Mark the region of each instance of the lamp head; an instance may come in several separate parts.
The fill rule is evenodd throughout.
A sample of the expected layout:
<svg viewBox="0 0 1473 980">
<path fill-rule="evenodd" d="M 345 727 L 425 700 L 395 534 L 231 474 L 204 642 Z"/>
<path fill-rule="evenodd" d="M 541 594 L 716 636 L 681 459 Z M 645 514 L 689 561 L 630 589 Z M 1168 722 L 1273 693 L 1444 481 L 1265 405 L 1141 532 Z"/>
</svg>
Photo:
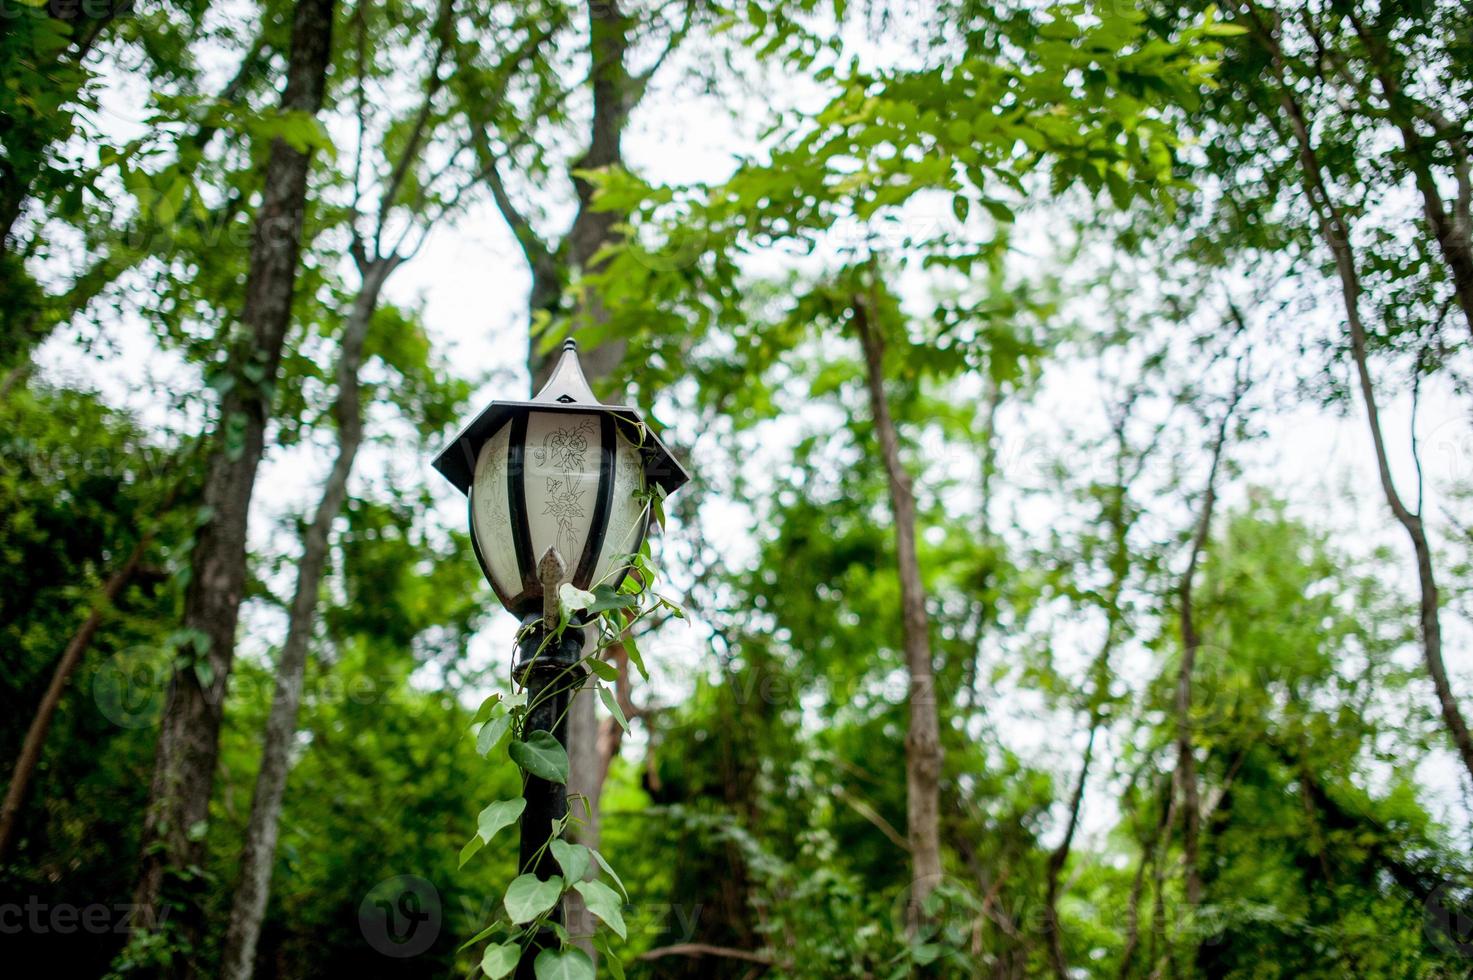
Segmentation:
<svg viewBox="0 0 1473 980">
<path fill-rule="evenodd" d="M 569 338 L 545 386 L 529 401 L 493 401 L 437 455 L 432 465 L 467 496 L 473 545 L 483 570 L 502 604 L 519 617 L 541 608 L 542 589 L 535 566 L 548 547 L 558 548 L 576 588 L 590 590 L 601 583 L 616 586 L 627 571 L 625 558 L 640 549 L 649 528 L 652 492 L 671 493 L 691 478 L 635 407 L 599 403 L 582 371 L 575 341 Z"/>
</svg>

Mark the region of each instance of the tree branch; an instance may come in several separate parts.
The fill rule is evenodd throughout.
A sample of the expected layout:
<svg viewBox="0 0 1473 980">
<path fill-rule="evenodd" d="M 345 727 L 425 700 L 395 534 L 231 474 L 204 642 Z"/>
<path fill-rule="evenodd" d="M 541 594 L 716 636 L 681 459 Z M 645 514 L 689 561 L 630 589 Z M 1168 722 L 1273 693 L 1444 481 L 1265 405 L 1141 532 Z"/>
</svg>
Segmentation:
<svg viewBox="0 0 1473 980">
<path fill-rule="evenodd" d="M 774 965 L 776 961 L 771 955 L 726 947 L 721 947 L 703 943 L 683 943 L 649 950 L 637 958 L 642 961 L 651 961 L 670 956 L 684 956 L 691 957 L 708 956 L 738 960 L 765 965 Z"/>
</svg>

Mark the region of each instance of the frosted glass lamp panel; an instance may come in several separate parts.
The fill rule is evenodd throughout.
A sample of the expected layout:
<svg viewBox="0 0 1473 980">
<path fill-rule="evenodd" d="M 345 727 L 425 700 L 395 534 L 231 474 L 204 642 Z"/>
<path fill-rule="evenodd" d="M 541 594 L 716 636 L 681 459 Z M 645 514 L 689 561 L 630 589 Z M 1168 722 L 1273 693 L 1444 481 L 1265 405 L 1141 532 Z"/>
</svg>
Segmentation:
<svg viewBox="0 0 1473 980">
<path fill-rule="evenodd" d="M 622 564 L 621 559 L 637 550 L 642 543 L 648 525 L 649 509 L 643 459 L 638 449 L 620 431 L 616 438 L 615 469 L 609 517 L 604 540 L 593 575 L 593 582 L 617 585 L 623 574 L 610 576 Z"/>
<path fill-rule="evenodd" d="M 508 452 L 511 426 L 507 424 L 482 446 L 476 462 L 471 493 L 473 530 L 483 563 L 495 587 L 502 596 L 511 597 L 521 592 L 522 586 L 508 499 Z"/>
<path fill-rule="evenodd" d="M 549 547 L 557 547 L 571 577 L 579 566 L 596 512 L 602 451 L 598 416 L 557 412 L 533 412 L 528 416 L 524 460 L 524 482 L 532 561 L 536 563 Z"/>
</svg>

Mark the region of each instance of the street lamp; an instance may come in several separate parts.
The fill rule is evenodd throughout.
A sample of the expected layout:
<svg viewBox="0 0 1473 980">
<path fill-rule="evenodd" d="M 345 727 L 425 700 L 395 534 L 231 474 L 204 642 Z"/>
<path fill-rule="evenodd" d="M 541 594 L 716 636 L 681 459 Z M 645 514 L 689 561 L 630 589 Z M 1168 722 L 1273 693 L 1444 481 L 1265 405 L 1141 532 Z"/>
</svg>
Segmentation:
<svg viewBox="0 0 1473 980">
<path fill-rule="evenodd" d="M 529 708 L 525 722 L 526 733 L 549 731 L 567 749 L 566 717 L 569 700 L 584 679 L 576 668 L 585 642 L 583 629 L 570 624 L 556 645 L 544 643 L 558 620 L 557 591 L 565 580 L 586 591 L 601 583 L 616 587 L 628 571 L 624 558 L 640 549 L 648 532 L 653 488 L 668 495 L 689 480 L 689 475 L 634 407 L 600 404 L 582 372 L 575 341 L 569 338 L 547 383 L 530 401 L 493 401 L 434 459 L 433 466 L 467 496 L 474 552 L 500 603 L 523 621 L 513 671 L 526 688 Z M 546 845 L 553 822 L 567 815 L 566 787 L 529 774 L 523 791 L 527 803 L 521 819 L 521 868 L 545 880 L 559 871 Z M 541 850 L 536 869 L 527 866 Z"/>
</svg>

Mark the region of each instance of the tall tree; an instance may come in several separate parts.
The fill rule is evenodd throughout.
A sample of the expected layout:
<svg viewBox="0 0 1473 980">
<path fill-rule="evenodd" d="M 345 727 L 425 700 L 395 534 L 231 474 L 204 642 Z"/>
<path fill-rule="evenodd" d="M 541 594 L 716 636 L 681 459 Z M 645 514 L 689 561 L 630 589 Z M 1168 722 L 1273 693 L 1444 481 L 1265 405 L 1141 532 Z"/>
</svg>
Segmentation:
<svg viewBox="0 0 1473 980">
<path fill-rule="evenodd" d="M 359 125 L 353 175 L 385 174 L 365 231 L 359 228 L 362 190 L 355 182 L 349 227 L 350 251 L 360 281 L 342 329 L 336 375 L 337 395 L 332 411 L 337 424 L 337 449 L 315 511 L 303 534 L 302 554 L 290 607 L 287 633 L 278 662 L 274 693 L 241 860 L 240 884 L 235 893 L 224 947 L 222 975 L 239 980 L 251 977 L 271 883 L 282 804 L 287 784 L 308 655 L 312 644 L 322 581 L 326 571 L 332 526 L 340 516 L 364 432 L 361 373 L 366 343 L 388 278 L 415 255 L 437 221 L 461 200 L 470 181 L 430 194 L 446 167 L 432 176 L 420 173 L 422 158 L 447 114 L 441 105 L 446 65 L 456 38 L 454 0 L 438 0 L 426 14 L 431 58 L 419 100 L 409 108 L 406 122 L 389 118 L 383 129 L 391 132 L 403 127 L 405 134 L 382 167 L 366 157 L 370 135 L 365 76 L 370 75 L 367 13 L 360 8 L 355 14 L 357 73 L 355 100 Z M 373 75 L 392 74 L 392 67 L 375 67 Z M 405 198 L 408 184 L 420 189 Z M 396 217 L 401 227 L 390 228 Z"/>
<path fill-rule="evenodd" d="M 1372 445 L 1378 476 L 1388 506 L 1413 548 L 1420 592 L 1419 617 L 1424 665 L 1433 685 L 1438 706 L 1453 746 L 1469 776 L 1473 779 L 1473 738 L 1451 685 L 1443 657 L 1440 603 L 1431 544 L 1421 510 L 1408 505 L 1397 488 L 1384 438 L 1376 389 L 1370 366 L 1370 335 L 1363 317 L 1365 294 L 1351 219 L 1335 196 L 1313 135 L 1313 117 L 1292 79 L 1279 41 L 1280 21 L 1276 14 L 1250 2 L 1238 7 L 1268 77 L 1268 91 L 1253 104 L 1267 114 L 1275 104 L 1281 116 L 1269 120 L 1298 161 L 1298 183 L 1309 206 L 1322 245 L 1332 256 L 1349 336 L 1350 353 Z"/>
<path fill-rule="evenodd" d="M 1132 445 L 1129 428 L 1143 391 L 1139 380 L 1124 392 L 1118 404 L 1107 408 L 1112 444 L 1110 480 L 1102 483 L 1091 482 L 1082 496 L 1098 502 L 1098 525 L 1103 547 L 1106 583 L 1096 599 L 1104 615 L 1104 635 L 1088 669 L 1085 699 L 1086 739 L 1075 781 L 1067 799 L 1064 832 L 1057 845 L 1048 853 L 1043 915 L 1050 964 L 1058 980 L 1068 980 L 1069 969 L 1058 902 L 1063 890 L 1062 873 L 1070 858 L 1083 814 L 1084 798 L 1095 756 L 1096 744 L 1111 707 L 1112 658 L 1126 633 L 1125 590 L 1137 564 L 1130 537 L 1142 511 L 1131 499 L 1132 490 L 1149 461 L 1162 427 L 1157 427 L 1151 444 L 1139 448 Z"/>
<path fill-rule="evenodd" d="M 1181 651 L 1175 687 L 1174 710 L 1176 760 L 1173 781 L 1176 796 L 1175 811 L 1181 815 L 1183 827 L 1183 871 L 1187 906 L 1193 913 L 1200 908 L 1203 892 L 1199 860 L 1202 806 L 1196 760 L 1197 748 L 1192 718 L 1194 706 L 1194 681 L 1202 640 L 1196 616 L 1194 587 L 1198 569 L 1209 540 L 1218 497 L 1218 485 L 1234 415 L 1245 388 L 1241 358 L 1234 379 L 1234 388 L 1215 428 L 1201 505 L 1188 547 L 1188 559 L 1177 588 L 1178 611 Z M 1171 830 L 1168 819 L 1167 835 Z"/>
<path fill-rule="evenodd" d="M 924 919 L 923 905 L 942 879 L 939 825 L 939 786 L 942 762 L 935 676 L 930 643 L 930 623 L 926 608 L 926 593 L 916 552 L 916 505 L 912 481 L 901 457 L 899 438 L 884 387 L 885 378 L 883 326 L 873 321 L 882 314 L 875 301 L 877 287 L 869 293 L 856 293 L 853 298 L 853 324 L 863 350 L 869 404 L 888 484 L 894 522 L 897 569 L 900 581 L 904 651 L 909 683 L 907 699 L 909 724 L 905 738 L 906 762 L 907 833 L 912 865 L 912 880 L 909 915 L 913 925 Z"/>
<path fill-rule="evenodd" d="M 1465 123 L 1449 117 L 1437 98 L 1418 94 L 1423 60 L 1441 62 L 1435 70 L 1456 69 L 1457 56 L 1444 39 L 1473 26 L 1473 14 L 1464 6 L 1429 10 L 1421 5 L 1382 4 L 1367 12 L 1352 0 L 1338 0 L 1331 6 L 1335 16 L 1344 16 L 1360 45 L 1362 58 L 1376 84 L 1388 118 L 1401 139 L 1402 161 L 1420 197 L 1427 226 L 1439 248 L 1468 327 L 1473 331 L 1473 165 Z M 1325 51 L 1326 39 L 1314 16 L 1305 16 L 1303 21 L 1320 49 Z M 1326 56 L 1340 71 L 1354 72 L 1358 66 L 1339 60 L 1337 51 Z M 1446 198 L 1441 187 L 1443 173 L 1452 177 L 1453 197 Z M 1435 24 L 1442 16 L 1451 19 L 1451 24 Z M 1417 52 L 1409 57 L 1404 48 L 1411 47 Z"/>
<path fill-rule="evenodd" d="M 396 254 L 363 259 L 361 284 L 344 326 L 337 369 L 337 397 L 332 410 L 338 424 L 338 447 L 315 511 L 305 531 L 296 584 L 291 601 L 287 633 L 278 662 L 274 696 L 264 738 L 261 761 L 242 853 L 240 880 L 234 895 L 220 973 L 231 980 L 246 980 L 253 974 L 256 947 L 270 889 L 282 802 L 290 766 L 289 756 L 296 733 L 306 662 L 312 638 L 321 583 L 327 563 L 330 531 L 346 500 L 348 481 L 364 436 L 360 375 L 364 345 L 385 280 L 403 259 Z"/>
<path fill-rule="evenodd" d="M 135 899 L 137 905 L 156 912 L 166 902 L 182 904 L 186 913 L 180 931 L 186 949 L 171 962 L 170 973 L 188 973 L 200 924 L 198 871 L 215 772 L 225 695 L 234 659 L 236 627 L 245 584 L 247 519 L 272 407 L 272 395 L 290 322 L 306 208 L 307 176 L 313 152 L 277 136 L 271 144 L 265 170 L 263 198 L 255 219 L 240 327 L 231 331 L 227 346 L 233 383 L 221 399 L 203 493 L 208 516 L 195 541 L 182 618 L 188 638 L 179 651 L 160 732 Z M 295 8 L 281 109 L 314 116 L 323 103 L 337 0 L 300 0 Z M 134 923 L 134 937 L 142 938 L 158 929 L 158 917 L 140 916 Z"/>
</svg>

